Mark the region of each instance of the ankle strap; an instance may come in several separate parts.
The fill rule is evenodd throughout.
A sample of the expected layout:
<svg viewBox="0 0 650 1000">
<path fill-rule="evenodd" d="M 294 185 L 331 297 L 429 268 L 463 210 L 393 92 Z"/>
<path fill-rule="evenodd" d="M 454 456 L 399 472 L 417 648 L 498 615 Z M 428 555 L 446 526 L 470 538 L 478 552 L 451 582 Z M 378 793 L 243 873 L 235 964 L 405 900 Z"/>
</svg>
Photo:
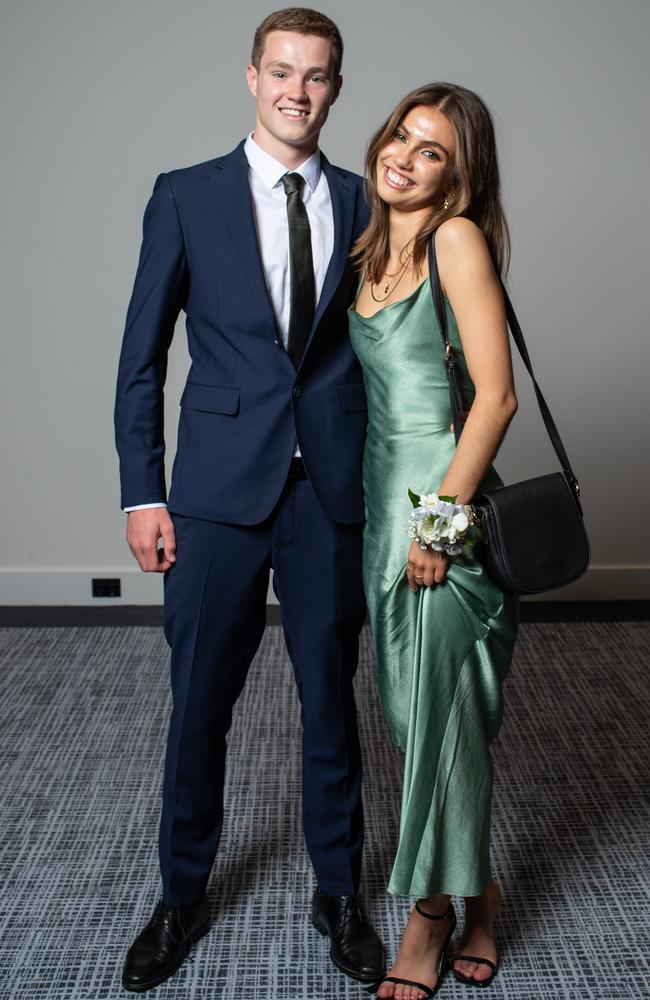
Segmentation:
<svg viewBox="0 0 650 1000">
<path fill-rule="evenodd" d="M 416 911 L 423 917 L 430 920 L 440 920 L 444 919 L 449 916 L 452 911 L 452 906 L 450 901 L 448 908 L 443 914 L 435 915 L 428 913 L 422 909 L 416 900 L 415 905 Z"/>
</svg>

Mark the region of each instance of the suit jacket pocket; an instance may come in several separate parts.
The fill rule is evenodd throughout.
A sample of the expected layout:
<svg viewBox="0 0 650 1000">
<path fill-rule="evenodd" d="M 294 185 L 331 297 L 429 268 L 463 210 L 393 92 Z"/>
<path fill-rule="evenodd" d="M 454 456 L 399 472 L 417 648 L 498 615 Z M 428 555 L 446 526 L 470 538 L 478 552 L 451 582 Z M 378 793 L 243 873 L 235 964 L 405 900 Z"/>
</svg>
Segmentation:
<svg viewBox="0 0 650 1000">
<path fill-rule="evenodd" d="M 206 385 L 188 382 L 185 387 L 179 404 L 185 409 L 229 415 L 235 415 L 239 412 L 240 392 L 240 387 L 227 387 Z"/>
</svg>

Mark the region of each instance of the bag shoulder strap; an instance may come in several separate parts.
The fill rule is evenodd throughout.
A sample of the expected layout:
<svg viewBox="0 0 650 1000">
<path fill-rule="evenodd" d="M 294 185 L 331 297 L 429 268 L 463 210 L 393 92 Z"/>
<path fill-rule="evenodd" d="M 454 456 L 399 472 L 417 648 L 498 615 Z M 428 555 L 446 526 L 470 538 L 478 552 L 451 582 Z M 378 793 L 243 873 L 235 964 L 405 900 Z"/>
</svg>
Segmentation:
<svg viewBox="0 0 650 1000">
<path fill-rule="evenodd" d="M 504 298 L 507 320 L 515 344 L 533 383 L 539 409 L 552 445 L 564 472 L 575 492 L 579 496 L 579 485 L 572 468 L 555 422 L 534 374 L 529 354 L 524 339 L 523 334 L 504 284 L 500 279 L 501 288 Z M 428 255 L 431 292 L 445 351 L 445 365 L 449 386 L 456 443 L 462 433 L 463 417 L 462 395 L 456 377 L 456 366 L 453 356 L 453 349 L 448 337 L 447 321 L 437 263 L 434 232 L 429 243 Z"/>
</svg>

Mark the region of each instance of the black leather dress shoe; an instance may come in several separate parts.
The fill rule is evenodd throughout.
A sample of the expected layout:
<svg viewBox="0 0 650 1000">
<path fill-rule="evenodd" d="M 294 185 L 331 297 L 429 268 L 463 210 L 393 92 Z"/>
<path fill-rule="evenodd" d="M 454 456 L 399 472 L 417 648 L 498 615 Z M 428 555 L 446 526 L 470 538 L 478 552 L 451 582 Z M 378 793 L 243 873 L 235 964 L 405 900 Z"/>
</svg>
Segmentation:
<svg viewBox="0 0 650 1000">
<path fill-rule="evenodd" d="M 210 913 L 208 900 L 205 894 L 197 904 L 184 907 L 170 907 L 159 901 L 149 922 L 135 940 L 129 949 L 122 974 L 122 985 L 126 990 L 140 992 L 151 989 L 168 979 L 180 966 L 194 943 L 207 933 L 210 927 Z"/>
<path fill-rule="evenodd" d="M 312 905 L 312 923 L 321 934 L 330 936 L 330 956 L 334 964 L 343 972 L 355 980 L 370 983 L 381 979 L 385 971 L 385 955 L 383 945 L 365 916 L 358 897 L 350 895 L 332 896 L 324 894 L 317 889 L 314 894 Z"/>
</svg>

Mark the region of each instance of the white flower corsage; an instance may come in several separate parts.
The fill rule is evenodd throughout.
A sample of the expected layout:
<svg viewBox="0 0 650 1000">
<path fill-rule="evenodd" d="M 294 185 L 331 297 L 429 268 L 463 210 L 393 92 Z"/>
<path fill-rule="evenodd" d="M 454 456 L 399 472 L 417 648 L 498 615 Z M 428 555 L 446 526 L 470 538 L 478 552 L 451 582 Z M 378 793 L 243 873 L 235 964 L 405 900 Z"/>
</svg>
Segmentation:
<svg viewBox="0 0 650 1000">
<path fill-rule="evenodd" d="M 409 496 L 415 509 L 410 513 L 408 533 L 410 538 L 418 542 L 422 550 L 431 549 L 442 552 L 449 556 L 454 556 L 461 553 L 466 542 L 470 525 L 474 523 L 473 508 L 469 505 L 456 504 L 456 497 L 440 496 L 435 493 L 419 496 L 409 489 Z"/>
</svg>

